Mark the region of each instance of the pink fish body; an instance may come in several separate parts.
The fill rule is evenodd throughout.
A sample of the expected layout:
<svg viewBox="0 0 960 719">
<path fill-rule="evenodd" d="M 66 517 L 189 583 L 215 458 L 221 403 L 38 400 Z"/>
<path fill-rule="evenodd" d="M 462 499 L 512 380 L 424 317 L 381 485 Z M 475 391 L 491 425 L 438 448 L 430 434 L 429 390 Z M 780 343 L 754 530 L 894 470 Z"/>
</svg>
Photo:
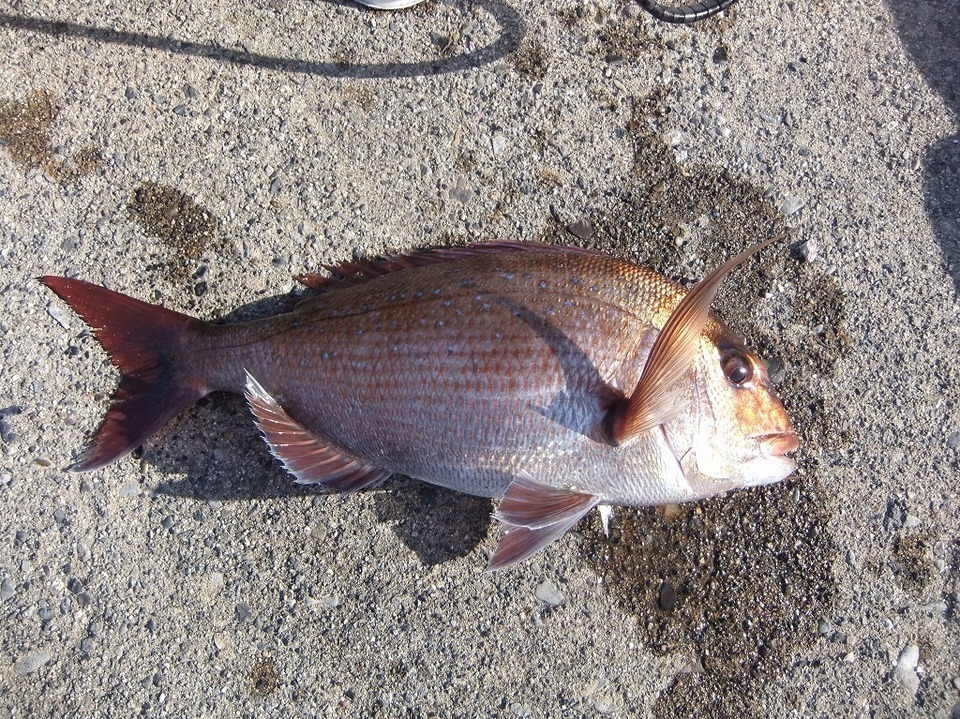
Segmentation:
<svg viewBox="0 0 960 719">
<path fill-rule="evenodd" d="M 346 491 L 361 489 L 399 473 L 470 494 L 503 498 L 496 515 L 508 529 L 490 565 L 494 569 L 521 560 L 557 538 L 597 504 L 646 505 L 694 500 L 734 488 L 779 481 L 794 469 L 787 455 L 798 443 L 783 407 L 773 395 L 764 368 L 708 310 L 721 278 L 753 250 L 727 263 L 689 293 L 653 271 L 595 252 L 571 248 L 499 243 L 333 267 L 344 279 L 302 278 L 320 294 L 301 302 L 292 312 L 242 324 L 212 325 L 74 279 L 42 278 L 86 320 L 123 374 L 112 409 L 75 470 L 95 469 L 127 453 L 194 400 L 216 390 L 245 393 L 271 451 L 299 481 Z"/>
</svg>

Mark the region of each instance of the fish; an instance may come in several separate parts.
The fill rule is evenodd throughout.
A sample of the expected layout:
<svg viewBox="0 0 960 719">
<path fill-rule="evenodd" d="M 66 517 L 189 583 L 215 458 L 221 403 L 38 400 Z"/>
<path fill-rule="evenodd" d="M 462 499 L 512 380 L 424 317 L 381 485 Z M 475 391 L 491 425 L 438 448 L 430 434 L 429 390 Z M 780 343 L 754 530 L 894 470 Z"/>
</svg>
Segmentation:
<svg viewBox="0 0 960 719">
<path fill-rule="evenodd" d="M 104 419 L 70 471 L 94 471 L 127 455 L 198 399 L 216 391 L 243 393 L 270 452 L 300 484 L 321 485 L 331 491 L 354 492 L 378 485 L 396 473 L 468 494 L 499 499 L 493 515 L 506 529 L 486 568 L 498 570 L 529 558 L 566 533 L 594 507 L 657 505 L 693 501 L 736 489 L 778 482 L 793 472 L 799 439 L 761 361 L 709 308 L 726 275 L 776 238 L 770 238 L 727 260 L 689 290 L 650 269 L 595 250 L 522 242 L 495 242 L 354 261 L 296 277 L 311 293 L 287 312 L 247 322 L 223 324 L 210 323 L 79 279 L 46 275 L 39 279 L 83 318 L 121 375 Z"/>
</svg>

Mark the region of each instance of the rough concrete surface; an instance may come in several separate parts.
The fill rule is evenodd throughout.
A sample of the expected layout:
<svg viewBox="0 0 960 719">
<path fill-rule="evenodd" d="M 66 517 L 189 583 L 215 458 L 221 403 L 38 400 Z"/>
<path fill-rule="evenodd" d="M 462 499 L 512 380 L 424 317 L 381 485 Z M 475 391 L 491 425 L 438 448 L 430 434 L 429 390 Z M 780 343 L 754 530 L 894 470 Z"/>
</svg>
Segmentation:
<svg viewBox="0 0 960 719">
<path fill-rule="evenodd" d="M 960 402 L 960 128 L 960 15 L 953 0 L 741 0 L 724 15 L 691 28 L 665 26 L 620 0 L 436 0 L 393 14 L 325 0 L 154 0 L 144 3 L 7 0 L 0 4 L 0 714 L 6 716 L 582 717 L 960 716 Z M 106 408 L 117 375 L 80 320 L 34 279 L 41 274 L 70 274 L 209 319 L 260 316 L 288 305 L 294 274 L 334 262 L 433 245 L 508 238 L 588 245 L 647 264 L 688 283 L 742 247 L 775 232 L 790 236 L 737 273 L 720 294 L 718 311 L 766 356 L 803 440 L 796 476 L 778 485 L 681 507 L 617 510 L 609 539 L 594 516 L 531 561 L 503 573 L 481 573 L 502 530 L 488 519 L 492 504 L 399 478 L 355 496 L 322 495 L 293 486 L 265 450 L 240 398 L 216 395 L 193 407 L 127 459 L 86 475 L 65 472 Z"/>
</svg>

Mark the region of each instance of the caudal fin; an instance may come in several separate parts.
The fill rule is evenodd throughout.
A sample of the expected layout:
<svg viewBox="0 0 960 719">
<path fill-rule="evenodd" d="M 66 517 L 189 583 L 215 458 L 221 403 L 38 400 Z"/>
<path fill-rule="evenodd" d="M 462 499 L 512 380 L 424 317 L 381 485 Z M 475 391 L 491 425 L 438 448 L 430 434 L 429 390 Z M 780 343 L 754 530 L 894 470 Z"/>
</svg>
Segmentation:
<svg viewBox="0 0 960 719">
<path fill-rule="evenodd" d="M 84 320 L 122 375 L 111 406 L 86 450 L 69 469 L 78 472 L 97 469 L 129 453 L 181 411 L 206 394 L 206 390 L 179 365 L 186 338 L 204 326 L 202 321 L 80 280 L 45 275 L 39 280 L 56 293 Z"/>
</svg>

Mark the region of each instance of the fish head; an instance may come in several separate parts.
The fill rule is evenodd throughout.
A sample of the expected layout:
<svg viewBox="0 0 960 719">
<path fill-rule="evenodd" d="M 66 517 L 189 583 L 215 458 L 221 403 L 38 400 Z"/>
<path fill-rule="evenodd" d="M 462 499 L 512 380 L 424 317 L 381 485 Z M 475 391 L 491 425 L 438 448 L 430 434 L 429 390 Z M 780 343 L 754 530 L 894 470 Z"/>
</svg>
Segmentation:
<svg viewBox="0 0 960 719">
<path fill-rule="evenodd" d="M 692 379 L 692 399 L 687 410 L 666 425 L 668 439 L 674 448 L 687 448 L 678 454 L 685 477 L 698 496 L 710 496 L 733 488 L 770 484 L 784 479 L 794 471 L 796 463 L 788 454 L 798 449 L 798 438 L 784 407 L 774 393 L 765 363 L 714 317 L 701 339 L 694 368 L 688 377 Z"/>
</svg>

